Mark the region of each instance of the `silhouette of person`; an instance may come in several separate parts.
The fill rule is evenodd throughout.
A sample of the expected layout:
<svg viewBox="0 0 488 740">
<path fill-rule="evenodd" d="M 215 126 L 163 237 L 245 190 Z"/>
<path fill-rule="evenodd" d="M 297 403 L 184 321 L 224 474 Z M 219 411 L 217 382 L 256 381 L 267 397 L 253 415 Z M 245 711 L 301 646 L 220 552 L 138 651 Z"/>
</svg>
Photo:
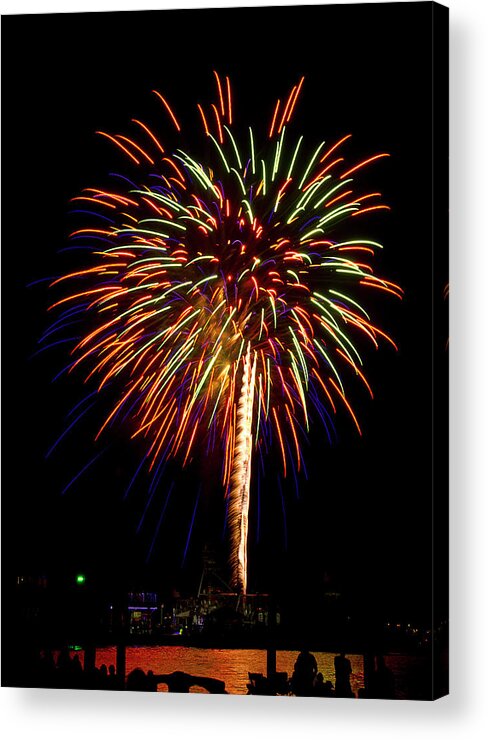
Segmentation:
<svg viewBox="0 0 488 740">
<path fill-rule="evenodd" d="M 314 679 L 313 684 L 314 693 L 318 696 L 322 696 L 323 695 L 324 687 L 324 679 L 323 675 L 320 671 L 319 673 L 317 673 Z"/>
<path fill-rule="evenodd" d="M 141 668 L 136 668 L 130 672 L 127 678 L 127 690 L 132 691 L 147 691 L 147 681 L 145 672 Z"/>
<path fill-rule="evenodd" d="M 314 656 L 307 650 L 302 650 L 298 656 L 294 666 L 294 671 L 291 682 L 292 689 L 295 694 L 299 696 L 309 696 L 314 694 L 314 682 L 317 672 L 317 662 Z"/>
<path fill-rule="evenodd" d="M 73 688 L 81 688 L 83 681 L 83 669 L 79 657 L 76 653 L 71 660 L 70 670 L 71 676 L 70 683 Z"/>
<path fill-rule="evenodd" d="M 49 687 L 53 685 L 55 681 L 56 665 L 51 650 L 44 650 L 39 661 L 39 685 L 43 687 Z"/>
<path fill-rule="evenodd" d="M 102 664 L 99 669 L 99 676 L 100 688 L 106 689 L 107 688 L 108 680 L 108 670 L 106 664 Z"/>
<path fill-rule="evenodd" d="M 325 682 L 323 689 L 323 696 L 333 696 L 334 694 L 333 686 L 332 682 L 329 680 Z"/>
<path fill-rule="evenodd" d="M 393 672 L 386 666 L 383 655 L 376 655 L 376 670 L 374 676 L 373 688 L 374 698 L 387 699 L 394 699 L 395 695 L 395 690 Z"/>
<path fill-rule="evenodd" d="M 152 670 L 148 670 L 147 675 L 146 681 L 147 683 L 147 691 L 151 691 L 156 692 L 157 690 L 157 680 Z"/>
<path fill-rule="evenodd" d="M 108 669 L 107 684 L 107 688 L 111 690 L 120 690 L 121 686 L 118 678 L 116 674 L 116 670 L 114 665 L 110 664 Z"/>
<path fill-rule="evenodd" d="M 71 668 L 71 660 L 68 648 L 67 647 L 63 647 L 58 655 L 56 663 L 56 671 L 55 686 L 58 688 L 70 688 Z"/>
<path fill-rule="evenodd" d="M 331 681 L 324 682 L 324 678 L 322 673 L 317 673 L 314 682 L 314 695 L 322 697 L 329 697 L 333 696 L 333 685 Z"/>
<path fill-rule="evenodd" d="M 335 693 L 337 697 L 348 698 L 354 696 L 350 684 L 350 676 L 352 672 L 350 660 L 345 657 L 345 653 L 342 652 L 334 658 L 335 675 L 336 679 L 335 688 Z"/>
<path fill-rule="evenodd" d="M 69 651 L 67 647 L 63 647 L 60 651 L 57 660 L 57 669 L 64 672 L 68 672 L 70 668 L 71 661 Z"/>
</svg>

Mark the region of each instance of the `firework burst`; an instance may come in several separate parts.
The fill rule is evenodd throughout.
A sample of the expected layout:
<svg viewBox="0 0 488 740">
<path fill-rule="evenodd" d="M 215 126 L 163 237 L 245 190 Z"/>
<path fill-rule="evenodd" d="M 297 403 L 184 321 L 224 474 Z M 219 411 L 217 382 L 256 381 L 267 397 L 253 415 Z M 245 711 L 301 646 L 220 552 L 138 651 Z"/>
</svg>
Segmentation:
<svg viewBox="0 0 488 740">
<path fill-rule="evenodd" d="M 116 188 L 86 190 L 72 200 L 97 213 L 96 222 L 74 231 L 70 238 L 90 248 L 90 265 L 54 280 L 53 285 L 71 286 L 51 307 L 62 326 L 78 309 L 89 327 L 73 350 L 69 372 L 84 368 L 85 378 L 96 378 L 98 392 L 115 382 L 120 397 L 102 423 L 96 438 L 124 418 L 133 438 L 143 439 L 151 471 L 161 460 L 178 456 L 187 465 L 201 443 L 222 456 L 221 477 L 228 502 L 232 580 L 235 590 L 246 591 L 247 518 L 252 455 L 265 455 L 272 446 L 279 450 L 283 475 L 303 465 L 301 445 L 313 414 L 329 429 L 338 407 L 344 407 L 360 434 L 360 425 L 346 393 L 350 375 L 356 377 L 372 396 L 359 351 L 364 339 L 377 347 L 380 340 L 395 343 L 371 320 L 361 301 L 372 289 L 401 297 L 401 288 L 373 273 L 372 262 L 381 245 L 370 239 L 337 237 L 340 224 L 388 207 L 380 202 L 380 192 L 356 192 L 355 180 L 362 167 L 389 155 L 380 153 L 348 166 L 340 152 L 350 136 L 309 149 L 303 137 L 292 133 L 292 121 L 304 78 L 275 106 L 269 128 L 258 136 L 250 127 L 244 136 L 235 132 L 231 85 L 216 74 L 216 103 L 197 107 L 207 154 L 202 159 L 189 146 L 168 148 L 145 123 L 133 118 L 138 139 L 100 132 L 121 150 L 135 169 L 131 179 L 118 178 Z M 184 141 L 177 114 L 159 92 L 154 91 L 173 135 Z"/>
</svg>

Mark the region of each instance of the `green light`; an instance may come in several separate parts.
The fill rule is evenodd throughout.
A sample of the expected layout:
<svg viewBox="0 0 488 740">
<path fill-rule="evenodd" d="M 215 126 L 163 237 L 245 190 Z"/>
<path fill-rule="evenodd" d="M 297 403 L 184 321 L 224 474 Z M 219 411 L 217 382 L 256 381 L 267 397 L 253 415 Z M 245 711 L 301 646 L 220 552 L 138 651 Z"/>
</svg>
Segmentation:
<svg viewBox="0 0 488 740">
<path fill-rule="evenodd" d="M 86 579 L 85 575 L 81 574 L 78 574 L 76 577 L 76 583 L 79 585 L 81 585 L 85 583 Z"/>
</svg>

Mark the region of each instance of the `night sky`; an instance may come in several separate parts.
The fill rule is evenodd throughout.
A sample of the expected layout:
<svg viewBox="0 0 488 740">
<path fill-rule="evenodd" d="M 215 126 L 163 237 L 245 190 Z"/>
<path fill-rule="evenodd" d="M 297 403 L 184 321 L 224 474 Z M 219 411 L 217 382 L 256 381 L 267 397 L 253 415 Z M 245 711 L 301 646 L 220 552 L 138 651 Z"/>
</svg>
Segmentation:
<svg viewBox="0 0 488 740">
<path fill-rule="evenodd" d="M 47 461 L 44 455 L 67 425 L 67 412 L 87 394 L 78 376 L 51 382 L 68 360 L 66 344 L 34 356 L 40 335 L 49 323 L 47 282 L 28 288 L 30 282 L 65 272 L 71 258 L 58 254 L 73 227 L 69 200 L 84 188 L 105 185 L 109 171 L 124 172 L 125 157 L 94 131 L 128 133 L 133 117 L 168 130 L 165 117 L 150 90 L 158 88 L 178 111 L 184 129 L 198 125 L 196 103 L 215 98 L 213 70 L 232 79 L 236 119 L 244 126 L 267 126 L 276 99 L 287 93 L 303 74 L 306 78 L 295 120 L 295 131 L 305 132 L 309 148 L 353 134 L 346 156 L 351 163 L 385 150 L 392 156 L 363 171 L 361 185 L 379 190 L 392 209 L 362 219 L 361 234 L 385 244 L 376 271 L 404 288 L 404 302 L 382 294 L 369 305 L 378 322 L 399 344 L 398 354 L 387 344 L 364 351 L 366 373 L 376 396 L 373 402 L 358 384 L 352 394 L 364 434 L 360 439 L 346 412 L 337 415 L 337 441 L 331 447 L 317 424 L 312 430 L 306 457 L 309 480 L 301 479 L 298 500 L 292 486 L 285 488 L 285 515 L 275 479 L 276 458 L 267 461 L 266 484 L 260 492 L 259 529 L 255 490 L 251 509 L 249 589 L 313 595 L 329 583 L 359 602 L 375 604 L 385 615 L 430 622 L 432 584 L 432 419 L 433 356 L 445 365 L 447 332 L 438 320 L 438 335 L 432 333 L 432 293 L 441 317 L 445 272 L 432 273 L 432 234 L 431 3 L 204 10 L 4 17 L 4 157 L 3 258 L 3 444 L 4 566 L 9 577 L 26 572 L 56 576 L 84 570 L 102 584 L 118 579 L 130 585 L 157 583 L 163 588 L 195 589 L 199 579 L 203 544 L 213 547 L 225 565 L 222 495 L 211 463 L 197 463 L 179 479 L 178 494 L 171 499 L 150 559 L 146 562 L 167 485 L 179 468 L 171 465 L 137 533 L 149 482 L 140 478 L 125 501 L 123 495 L 139 461 L 140 449 L 127 443 L 123 428 L 95 448 L 92 440 L 103 415 L 97 407 L 71 431 Z M 109 445 L 101 457 L 62 497 L 61 491 L 92 456 Z M 183 563 L 186 542 L 200 479 L 204 481 L 192 537 Z M 447 496 L 445 470 L 435 474 L 441 502 Z M 441 396 L 446 379 L 434 379 Z"/>
</svg>

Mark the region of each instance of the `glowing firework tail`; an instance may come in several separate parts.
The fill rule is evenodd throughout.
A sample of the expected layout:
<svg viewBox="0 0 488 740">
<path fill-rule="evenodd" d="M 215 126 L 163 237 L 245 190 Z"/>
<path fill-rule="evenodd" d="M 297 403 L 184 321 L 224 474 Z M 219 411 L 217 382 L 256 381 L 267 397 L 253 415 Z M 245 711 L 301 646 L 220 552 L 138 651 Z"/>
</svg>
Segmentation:
<svg viewBox="0 0 488 740">
<path fill-rule="evenodd" d="M 115 176 L 110 188 L 90 188 L 72 200 L 84 219 L 71 236 L 73 245 L 90 254 L 90 264 L 55 280 L 52 285 L 74 286 L 50 307 L 60 312 L 48 335 L 82 324 L 82 338 L 74 345 L 69 373 L 86 366 L 85 381 L 95 382 L 99 394 L 118 388 L 120 394 L 98 430 L 97 438 L 112 426 L 123 423 L 143 442 L 148 470 L 157 477 L 161 461 L 178 456 L 185 466 L 202 450 L 221 458 L 223 485 L 228 501 L 232 580 L 237 591 L 247 589 L 247 529 L 252 455 L 278 451 L 284 476 L 303 467 L 301 442 L 308 433 L 311 414 L 321 422 L 330 438 L 338 404 L 346 410 L 360 434 L 360 427 L 347 393 L 350 377 L 359 379 L 372 397 L 372 393 L 362 369 L 361 343 L 392 340 L 372 322 L 361 297 L 375 290 L 401 297 L 398 286 L 373 274 L 372 261 L 381 244 L 357 235 L 361 218 L 386 208 L 378 192 L 355 193 L 355 181 L 362 168 L 389 156 L 383 152 L 347 166 L 341 153 L 351 136 L 309 148 L 301 135 L 292 134 L 292 120 L 304 79 L 273 107 L 271 121 L 264 131 L 235 128 L 234 102 L 229 79 L 221 80 L 216 72 L 217 100 L 209 106 L 197 105 L 206 143 L 203 159 L 194 153 L 195 132 L 190 145 L 182 148 L 183 132 L 177 113 L 159 92 L 153 91 L 168 126 L 165 146 L 150 126 L 133 118 L 139 137 L 102 133 L 127 156 L 128 173 Z M 87 227 L 86 212 L 93 219 Z"/>
<path fill-rule="evenodd" d="M 255 389 L 255 379 L 256 357 L 255 353 L 251 356 L 250 342 L 248 343 L 237 413 L 237 434 L 232 463 L 232 471 L 228 510 L 230 548 L 231 582 L 232 587 L 238 592 L 246 593 L 247 587 L 247 551 L 249 500 L 251 476 L 253 408 Z"/>
</svg>

